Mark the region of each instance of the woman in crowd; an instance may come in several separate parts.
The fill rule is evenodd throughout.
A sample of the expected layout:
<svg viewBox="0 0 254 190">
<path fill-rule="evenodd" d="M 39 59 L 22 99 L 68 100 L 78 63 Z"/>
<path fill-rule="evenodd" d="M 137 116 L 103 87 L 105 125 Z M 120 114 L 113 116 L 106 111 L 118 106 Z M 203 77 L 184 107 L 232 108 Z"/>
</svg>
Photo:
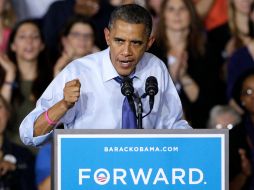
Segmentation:
<svg viewBox="0 0 254 190">
<path fill-rule="evenodd" d="M 89 54 L 92 53 L 99 51 L 99 49 L 97 48 L 95 40 L 96 40 L 96 34 L 94 26 L 88 18 L 81 16 L 75 16 L 69 20 L 62 32 L 62 34 L 60 38 L 61 42 L 60 52 L 60 56 L 57 61 L 54 67 L 54 76 L 55 76 L 69 63 L 73 60 Z"/>
<path fill-rule="evenodd" d="M 242 113 L 242 111 L 240 107 L 238 107 L 232 99 L 232 90 L 235 83 L 237 79 L 242 73 L 251 68 L 254 68 L 254 58 L 253 60 L 254 54 L 254 2 L 252 2 L 250 8 L 249 12 L 248 29 L 248 34 L 249 40 L 248 44 L 237 50 L 233 54 L 229 61 L 227 68 L 227 96 L 230 103 L 230 104 L 234 106 L 236 110 L 240 113 Z"/>
<path fill-rule="evenodd" d="M 5 133 L 8 123 L 11 114 L 9 105 L 4 98 L 0 94 L 0 189 L 17 190 L 15 189 L 24 190 L 36 190 L 35 186 L 34 163 L 34 157 L 31 152 L 24 148 L 14 143 L 9 140 Z"/>
<path fill-rule="evenodd" d="M 69 1 L 57 1 L 53 3 L 49 8 L 43 19 L 43 32 L 45 39 L 46 44 L 50 51 L 50 58 L 55 62 L 57 58 L 58 44 L 58 38 L 59 34 L 66 23 L 71 17 L 75 15 L 79 15 L 86 16 L 90 18 L 94 24 L 98 34 L 97 36 L 98 42 L 98 46 L 104 49 L 107 45 L 105 40 L 103 31 L 105 27 L 107 27 L 108 22 L 110 14 L 114 7 L 110 5 L 108 0 L 71 0 Z"/>
<path fill-rule="evenodd" d="M 227 88 L 227 77 L 232 74 L 227 70 L 228 63 L 233 53 L 250 42 L 249 30 L 248 25 L 248 18 L 250 10 L 250 5 L 253 0 L 228 0 L 228 10 L 225 10 L 225 12 L 228 12 L 228 22 L 210 31 L 208 31 L 207 35 L 209 47 L 209 51 L 213 53 L 215 59 L 214 64 L 217 68 L 217 72 L 219 75 L 219 83 L 216 85 L 223 84 L 222 88 L 225 89 Z M 225 101 L 224 103 L 228 103 L 228 99 L 227 92 L 223 90 L 224 91 Z M 223 6 L 219 5 L 217 7 L 222 13 L 221 7 Z M 223 1 L 218 0 L 216 2 L 224 4 Z M 236 107 L 231 101 L 230 106 Z M 216 17 L 221 14 L 215 14 Z"/>
<path fill-rule="evenodd" d="M 150 50 L 164 61 L 177 88 L 182 102 L 186 118 L 194 128 L 204 128 L 208 114 L 206 103 L 204 100 L 203 87 L 206 83 L 205 77 L 206 73 L 205 69 L 206 65 L 204 57 L 205 53 L 205 40 L 201 22 L 196 12 L 193 2 L 188 0 L 164 0 L 161 5 L 161 13 L 160 18 L 156 32 L 156 37 L 155 46 Z"/>
<path fill-rule="evenodd" d="M 225 53 L 227 57 L 230 57 L 234 51 L 240 48 L 249 43 L 250 39 L 249 35 L 248 22 L 248 17 L 249 15 L 251 2 L 253 2 L 253 0 L 244 0 L 246 1 L 240 0 L 229 0 L 229 25 L 231 33 L 231 38 L 227 44 L 226 46 Z"/>
<path fill-rule="evenodd" d="M 253 167 L 249 167 L 249 171 L 243 171 L 239 168 L 239 164 L 235 166 L 237 157 L 233 157 L 235 154 L 232 153 L 232 158 L 234 159 L 231 165 L 235 169 L 229 172 L 235 177 L 243 180 L 239 180 L 240 185 L 246 185 L 250 188 L 247 189 L 254 189 L 254 132 L 254 68 L 253 68 L 246 71 L 239 77 L 234 86 L 233 91 L 233 97 L 237 104 L 242 108 L 244 112 L 242 122 L 238 127 L 232 128 L 236 131 L 232 131 L 230 135 L 231 135 L 230 140 L 231 144 L 234 143 L 235 147 L 240 147 L 241 145 L 240 143 L 243 138 L 246 142 L 247 146 L 245 146 L 245 150 L 249 151 L 250 158 L 252 166 Z"/>
<path fill-rule="evenodd" d="M 14 136 L 17 135 L 18 140 L 18 127 L 20 123 L 24 118 L 34 107 L 36 101 L 47 86 L 50 82 L 52 78 L 52 71 L 51 67 L 47 63 L 47 58 L 44 49 L 45 49 L 43 41 L 41 32 L 37 23 L 32 20 L 25 20 L 18 23 L 14 28 L 11 34 L 7 53 L 10 60 L 16 67 L 15 77 L 13 81 L 8 81 L 9 89 L 5 89 L 11 91 L 12 99 L 12 103 L 14 110 L 15 114 L 13 120 L 16 123 L 13 125 L 15 133 Z M 7 72 L 6 76 L 9 74 Z"/>
</svg>

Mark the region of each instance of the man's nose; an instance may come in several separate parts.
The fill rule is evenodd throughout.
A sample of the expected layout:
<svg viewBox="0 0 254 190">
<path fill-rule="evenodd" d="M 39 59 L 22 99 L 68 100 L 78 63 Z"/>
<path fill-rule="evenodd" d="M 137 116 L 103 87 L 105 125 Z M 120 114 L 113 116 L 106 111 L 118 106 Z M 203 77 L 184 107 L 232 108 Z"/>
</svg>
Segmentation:
<svg viewBox="0 0 254 190">
<path fill-rule="evenodd" d="M 129 43 L 126 43 L 123 48 L 123 53 L 122 51 L 123 55 L 128 56 L 132 54 L 131 47 Z"/>
</svg>

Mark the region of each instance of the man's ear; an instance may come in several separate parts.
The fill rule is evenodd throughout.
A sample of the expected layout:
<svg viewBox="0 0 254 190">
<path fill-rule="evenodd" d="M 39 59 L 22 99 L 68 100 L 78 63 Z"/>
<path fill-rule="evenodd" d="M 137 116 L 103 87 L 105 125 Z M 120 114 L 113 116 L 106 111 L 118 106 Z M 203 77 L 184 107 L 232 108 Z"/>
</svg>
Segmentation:
<svg viewBox="0 0 254 190">
<path fill-rule="evenodd" d="M 104 33 L 105 39 L 107 43 L 108 47 L 110 44 L 110 32 L 108 28 L 104 28 Z"/>
<path fill-rule="evenodd" d="M 148 40 L 146 51 L 148 51 L 150 47 L 151 47 L 155 40 L 155 37 L 154 36 L 150 36 Z"/>
</svg>

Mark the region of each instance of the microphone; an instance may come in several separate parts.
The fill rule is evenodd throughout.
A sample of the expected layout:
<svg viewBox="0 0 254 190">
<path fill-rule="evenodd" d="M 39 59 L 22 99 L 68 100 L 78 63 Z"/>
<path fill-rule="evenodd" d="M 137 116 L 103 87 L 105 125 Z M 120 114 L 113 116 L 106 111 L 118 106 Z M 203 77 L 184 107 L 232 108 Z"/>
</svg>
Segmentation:
<svg viewBox="0 0 254 190">
<path fill-rule="evenodd" d="M 121 91 L 123 95 L 128 97 L 133 95 L 134 91 L 133 83 L 131 79 L 127 77 L 124 77 L 122 80 L 122 84 Z"/>
<path fill-rule="evenodd" d="M 154 76 L 150 76 L 146 79 L 145 90 L 146 94 L 149 95 L 149 99 L 150 111 L 153 109 L 154 101 L 154 97 L 158 92 L 158 84 L 157 80 Z"/>
<path fill-rule="evenodd" d="M 128 101 L 133 112 L 136 114 L 136 110 L 135 105 L 133 99 L 134 93 L 134 89 L 132 79 L 129 78 L 129 77 L 125 77 L 122 79 L 122 83 L 121 92 L 122 94 L 127 97 Z"/>
</svg>

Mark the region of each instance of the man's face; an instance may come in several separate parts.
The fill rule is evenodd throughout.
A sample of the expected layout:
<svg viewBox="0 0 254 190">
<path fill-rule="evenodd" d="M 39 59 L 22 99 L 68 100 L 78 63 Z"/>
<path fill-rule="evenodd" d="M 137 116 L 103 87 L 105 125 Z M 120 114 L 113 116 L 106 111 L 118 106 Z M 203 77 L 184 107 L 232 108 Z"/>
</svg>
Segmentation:
<svg viewBox="0 0 254 190">
<path fill-rule="evenodd" d="M 104 30 L 105 36 L 107 43 L 110 47 L 110 58 L 113 65 L 119 75 L 124 76 L 128 76 L 134 71 L 136 66 L 146 50 L 148 50 L 152 44 L 154 40 L 152 37 L 150 38 L 146 35 L 145 24 L 131 24 L 121 20 L 116 20 L 111 29 L 110 30 L 106 29 Z"/>
</svg>

